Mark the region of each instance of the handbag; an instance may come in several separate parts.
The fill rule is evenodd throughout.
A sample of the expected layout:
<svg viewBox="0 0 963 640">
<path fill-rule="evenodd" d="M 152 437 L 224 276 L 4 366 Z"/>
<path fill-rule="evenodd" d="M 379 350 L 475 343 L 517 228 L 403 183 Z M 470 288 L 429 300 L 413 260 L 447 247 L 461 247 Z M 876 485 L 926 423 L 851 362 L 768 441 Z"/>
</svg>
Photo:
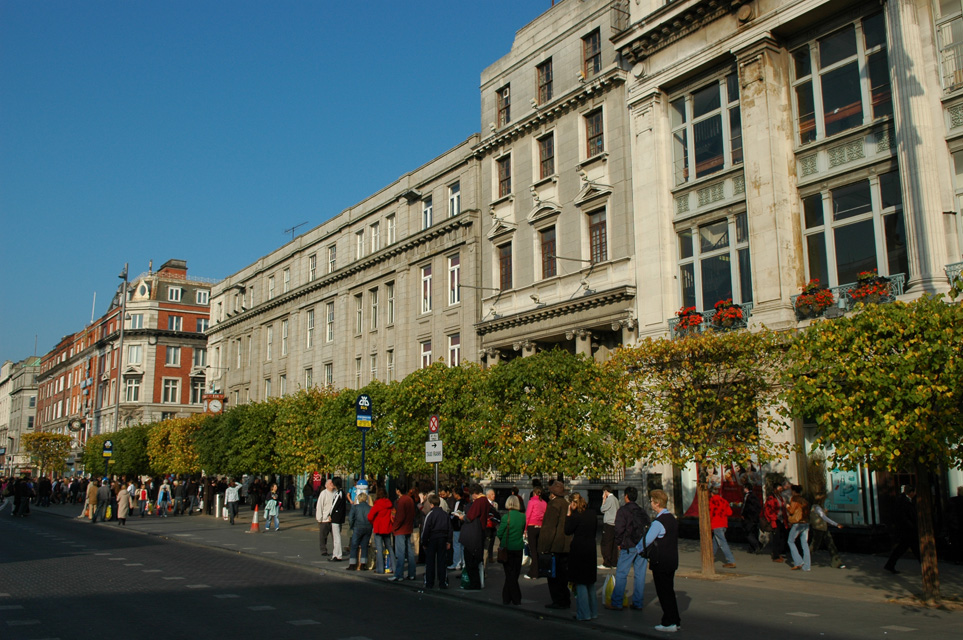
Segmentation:
<svg viewBox="0 0 963 640">
<path fill-rule="evenodd" d="M 500 546 L 498 550 L 496 558 L 498 562 L 503 564 L 507 563 L 508 559 L 508 551 L 506 547 Z M 510 524 L 511 520 L 509 513 L 508 519 L 508 523 L 506 533 L 506 543 L 510 536 L 510 532 L 511 526 Z"/>
<path fill-rule="evenodd" d="M 554 578 L 556 569 L 555 564 L 555 559 L 553 554 L 549 552 L 538 554 L 538 571 L 541 576 Z"/>
</svg>

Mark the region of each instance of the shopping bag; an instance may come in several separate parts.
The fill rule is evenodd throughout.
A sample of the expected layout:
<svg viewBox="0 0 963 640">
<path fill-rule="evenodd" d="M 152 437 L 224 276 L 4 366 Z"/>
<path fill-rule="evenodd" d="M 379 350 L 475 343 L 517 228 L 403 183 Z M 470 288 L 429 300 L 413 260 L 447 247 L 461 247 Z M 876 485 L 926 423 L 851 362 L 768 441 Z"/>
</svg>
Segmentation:
<svg viewBox="0 0 963 640">
<path fill-rule="evenodd" d="M 611 600 L 615 585 L 615 578 L 613 575 L 609 574 L 606 579 L 603 586 L 603 605 L 613 606 Z M 622 607 L 628 606 L 630 599 L 628 592 L 624 592 Z"/>
<path fill-rule="evenodd" d="M 466 589 L 470 588 L 470 580 L 468 572 L 467 567 L 462 569 L 460 584 L 461 588 Z"/>
<path fill-rule="evenodd" d="M 223 520 L 228 521 L 229 519 L 229 515 L 227 507 L 223 507 L 222 510 L 222 516 Z"/>
</svg>

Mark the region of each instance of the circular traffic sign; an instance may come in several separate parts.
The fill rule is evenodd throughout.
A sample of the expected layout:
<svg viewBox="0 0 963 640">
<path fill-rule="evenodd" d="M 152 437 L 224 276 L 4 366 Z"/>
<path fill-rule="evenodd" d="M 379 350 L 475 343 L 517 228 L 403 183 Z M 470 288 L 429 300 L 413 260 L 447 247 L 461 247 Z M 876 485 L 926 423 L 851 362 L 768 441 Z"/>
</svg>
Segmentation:
<svg viewBox="0 0 963 640">
<path fill-rule="evenodd" d="M 433 434 L 438 433 L 439 429 L 439 417 L 436 415 L 431 415 L 429 423 L 429 432 Z"/>
</svg>

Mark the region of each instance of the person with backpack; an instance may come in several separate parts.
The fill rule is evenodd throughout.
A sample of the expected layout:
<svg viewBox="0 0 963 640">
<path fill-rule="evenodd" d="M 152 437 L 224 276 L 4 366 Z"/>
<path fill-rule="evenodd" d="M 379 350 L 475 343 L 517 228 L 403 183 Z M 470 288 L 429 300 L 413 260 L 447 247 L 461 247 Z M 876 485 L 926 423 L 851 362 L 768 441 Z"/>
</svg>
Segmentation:
<svg viewBox="0 0 963 640">
<path fill-rule="evenodd" d="M 614 543 L 618 551 L 615 583 L 611 598 L 611 603 L 605 603 L 605 609 L 621 611 L 623 607 L 623 599 L 629 571 L 634 571 L 634 579 L 631 609 L 642 610 L 647 560 L 645 555 L 636 551 L 636 547 L 643 538 L 649 527 L 650 519 L 647 513 L 637 504 L 638 490 L 632 485 L 624 490 L 623 504 L 616 513 L 614 539 Z"/>
<path fill-rule="evenodd" d="M 652 490 L 650 494 L 650 505 L 657 515 L 643 538 L 635 548 L 638 553 L 647 552 L 657 594 L 663 613 L 660 624 L 653 627 L 656 631 L 668 633 L 676 632 L 681 629 L 681 622 L 676 595 L 674 589 L 674 576 L 679 564 L 678 545 L 678 520 L 667 510 L 668 494 L 662 490 Z"/>
<path fill-rule="evenodd" d="M 793 563 L 792 570 L 802 570 L 807 572 L 811 570 L 811 556 L 808 543 L 808 538 L 810 511 L 810 504 L 802 496 L 802 487 L 798 485 L 791 485 L 792 495 L 787 506 L 788 520 L 791 526 L 788 543 Z M 801 545 L 797 545 L 797 538 L 801 538 Z M 802 546 L 802 557 L 800 557 L 799 546 Z"/>
</svg>

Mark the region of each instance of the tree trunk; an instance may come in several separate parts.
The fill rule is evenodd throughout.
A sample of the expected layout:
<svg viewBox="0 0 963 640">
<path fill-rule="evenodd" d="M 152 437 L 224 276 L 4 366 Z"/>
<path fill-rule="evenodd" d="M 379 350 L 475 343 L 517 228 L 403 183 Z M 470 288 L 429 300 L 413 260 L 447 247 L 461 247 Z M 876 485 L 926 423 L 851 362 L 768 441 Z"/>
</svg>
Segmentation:
<svg viewBox="0 0 963 640">
<path fill-rule="evenodd" d="M 714 556 L 712 542 L 712 535 L 709 508 L 709 497 L 708 484 L 703 476 L 705 472 L 700 469 L 700 476 L 697 488 L 697 493 L 699 521 L 700 545 L 703 575 L 710 576 L 715 575 L 714 564 Z"/>
<path fill-rule="evenodd" d="M 923 591 L 922 598 L 928 604 L 939 604 L 941 600 L 938 564 L 933 523 L 933 512 L 932 495 L 929 472 L 923 465 L 917 465 L 916 469 L 917 483 L 917 516 Z"/>
</svg>

